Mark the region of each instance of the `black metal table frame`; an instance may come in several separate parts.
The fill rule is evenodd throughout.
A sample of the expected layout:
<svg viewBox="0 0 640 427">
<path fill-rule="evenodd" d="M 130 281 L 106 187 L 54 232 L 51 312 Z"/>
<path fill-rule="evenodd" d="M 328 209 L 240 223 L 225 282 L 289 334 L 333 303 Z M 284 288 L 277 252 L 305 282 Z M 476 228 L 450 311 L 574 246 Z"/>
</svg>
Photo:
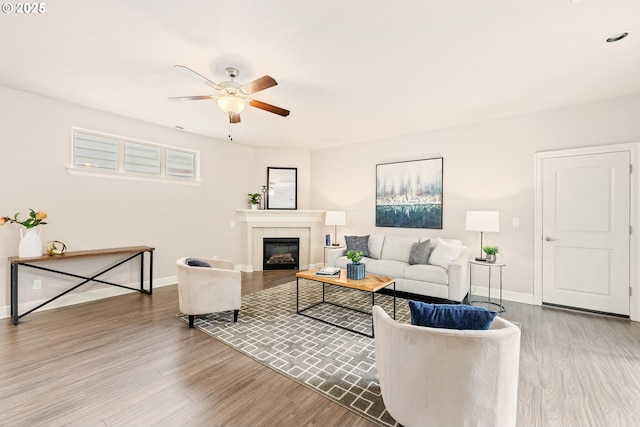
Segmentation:
<svg viewBox="0 0 640 427">
<path fill-rule="evenodd" d="M 376 292 L 370 291 L 324 282 L 320 280 L 306 279 L 320 283 L 322 283 L 322 301 L 311 305 L 302 309 L 299 306 L 299 276 L 296 279 L 296 313 L 324 323 L 333 326 L 368 337 L 373 338 L 375 333 L 372 312 L 367 312 L 351 307 L 327 301 L 325 298 L 325 286 L 328 285 L 334 286 L 345 289 L 350 289 L 358 291 L 371 293 L 372 308 L 375 303 L 375 296 Z M 327 304 L 364 314 L 371 315 L 371 335 L 354 329 L 348 328 L 308 314 L 304 312 L 306 311 L 323 304 Z M 393 285 L 393 319 L 396 320 L 396 283 L 394 280 Z"/>
<path fill-rule="evenodd" d="M 18 325 L 19 319 L 46 305 L 89 282 L 94 282 L 128 289 L 151 295 L 153 290 L 153 248 L 149 248 L 140 251 L 108 267 L 89 277 L 50 268 L 30 264 L 29 261 L 11 263 L 11 316 L 14 325 Z M 66 290 L 33 308 L 19 315 L 18 300 L 18 267 L 20 266 L 51 272 L 62 275 L 83 279 L 83 281 Z M 98 277 L 137 257 L 140 257 L 140 289 L 98 279 Z M 149 252 L 149 290 L 144 289 L 144 256 L 145 252 Z M 104 254 L 106 256 L 111 254 Z"/>
<path fill-rule="evenodd" d="M 499 307 L 498 313 L 506 312 L 506 308 L 503 304 L 503 295 L 502 274 L 502 270 L 506 265 L 502 263 L 488 263 L 470 262 L 469 273 L 469 300 L 468 298 L 469 305 L 473 305 L 473 303 L 481 303 L 493 305 Z M 488 299 L 481 299 L 471 300 L 472 276 L 472 270 L 471 265 L 484 266 L 488 267 Z M 491 270 L 494 268 L 499 268 L 499 302 L 495 302 L 491 297 Z"/>
</svg>

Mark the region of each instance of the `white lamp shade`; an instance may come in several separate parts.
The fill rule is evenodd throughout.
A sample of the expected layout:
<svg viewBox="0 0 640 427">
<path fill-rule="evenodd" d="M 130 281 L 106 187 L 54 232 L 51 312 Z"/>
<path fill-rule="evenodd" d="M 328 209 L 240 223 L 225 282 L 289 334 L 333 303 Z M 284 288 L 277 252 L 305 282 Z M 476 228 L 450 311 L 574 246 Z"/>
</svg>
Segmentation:
<svg viewBox="0 0 640 427">
<path fill-rule="evenodd" d="M 500 232 L 499 221 L 499 211 L 478 210 L 480 211 L 466 211 L 466 222 L 465 229 L 468 231 L 491 232 Z"/>
<path fill-rule="evenodd" d="M 326 211 L 325 221 L 325 225 L 332 226 L 341 226 L 346 224 L 346 216 L 344 211 Z"/>
</svg>

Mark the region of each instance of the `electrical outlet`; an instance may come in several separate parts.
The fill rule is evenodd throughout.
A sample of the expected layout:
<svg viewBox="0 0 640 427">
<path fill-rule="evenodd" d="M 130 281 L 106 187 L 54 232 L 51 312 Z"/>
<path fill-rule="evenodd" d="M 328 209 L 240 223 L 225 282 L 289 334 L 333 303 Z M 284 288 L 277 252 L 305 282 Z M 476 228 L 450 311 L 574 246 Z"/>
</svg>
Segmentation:
<svg viewBox="0 0 640 427">
<path fill-rule="evenodd" d="M 37 290 L 38 289 L 42 289 L 42 280 L 40 279 L 37 279 L 33 280 L 33 289 Z"/>
</svg>

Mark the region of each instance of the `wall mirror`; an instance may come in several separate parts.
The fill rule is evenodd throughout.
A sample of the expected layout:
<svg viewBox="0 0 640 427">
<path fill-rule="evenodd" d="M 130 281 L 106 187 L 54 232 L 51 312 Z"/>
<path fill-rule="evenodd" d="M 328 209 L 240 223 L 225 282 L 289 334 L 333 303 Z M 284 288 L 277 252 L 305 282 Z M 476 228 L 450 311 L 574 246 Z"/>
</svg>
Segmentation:
<svg viewBox="0 0 640 427">
<path fill-rule="evenodd" d="M 267 167 L 267 182 L 268 186 L 267 197 L 267 209 L 297 209 L 297 168 L 289 168 Z"/>
</svg>

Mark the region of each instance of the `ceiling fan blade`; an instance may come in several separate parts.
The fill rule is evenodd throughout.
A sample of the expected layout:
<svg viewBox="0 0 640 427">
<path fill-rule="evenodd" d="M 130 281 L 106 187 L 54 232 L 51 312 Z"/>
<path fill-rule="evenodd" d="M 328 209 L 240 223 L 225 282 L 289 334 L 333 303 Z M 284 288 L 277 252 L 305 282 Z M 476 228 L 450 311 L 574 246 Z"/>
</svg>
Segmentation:
<svg viewBox="0 0 640 427">
<path fill-rule="evenodd" d="M 229 117 L 230 123 L 240 123 L 241 120 L 240 115 L 241 114 L 229 114 Z"/>
<path fill-rule="evenodd" d="M 217 90 L 220 90 L 221 88 L 219 85 L 211 81 L 205 77 L 187 67 L 180 65 L 175 65 L 174 67 L 193 78 L 202 82 L 208 85 Z"/>
<path fill-rule="evenodd" d="M 248 103 L 253 107 L 258 108 L 272 113 L 280 115 L 284 117 L 288 116 L 290 113 L 290 111 L 279 107 L 275 106 L 256 100 L 252 100 Z"/>
<path fill-rule="evenodd" d="M 247 83 L 239 88 L 246 94 L 251 94 L 277 85 L 277 82 L 271 77 L 267 75 L 259 78 L 251 82 Z"/>
<path fill-rule="evenodd" d="M 216 97 L 211 95 L 205 95 L 201 96 L 192 96 L 172 97 L 167 98 L 170 100 L 205 100 L 216 99 Z"/>
</svg>

